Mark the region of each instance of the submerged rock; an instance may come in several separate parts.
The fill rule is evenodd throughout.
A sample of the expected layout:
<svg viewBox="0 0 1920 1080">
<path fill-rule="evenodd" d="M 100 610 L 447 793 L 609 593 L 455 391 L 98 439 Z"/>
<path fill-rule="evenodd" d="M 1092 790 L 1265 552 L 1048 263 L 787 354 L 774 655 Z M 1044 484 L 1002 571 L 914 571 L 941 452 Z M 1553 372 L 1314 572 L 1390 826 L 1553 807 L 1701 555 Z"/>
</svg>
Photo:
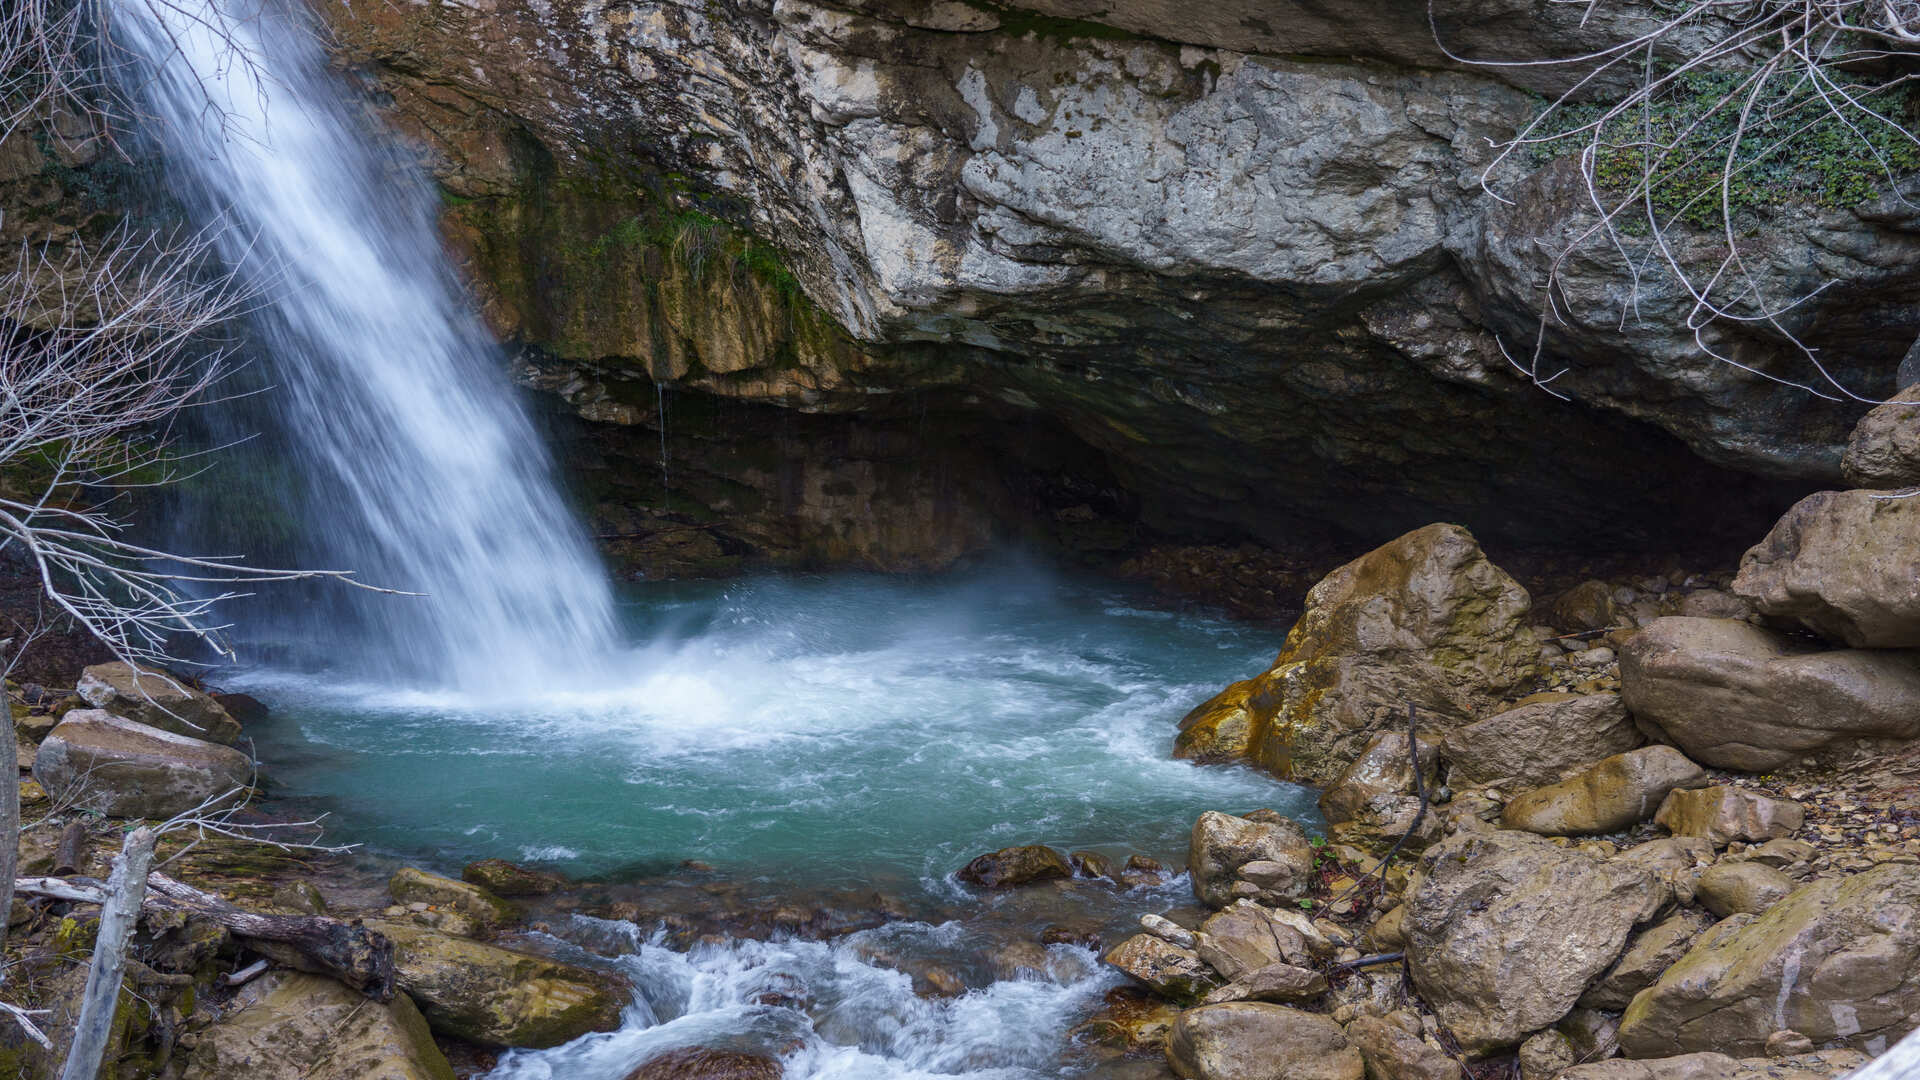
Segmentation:
<svg viewBox="0 0 1920 1080">
<path fill-rule="evenodd" d="M 226 794 L 232 802 L 243 798 L 252 780 L 252 762 L 246 755 L 230 747 L 158 729 L 99 710 L 71 710 L 41 744 L 33 761 L 34 778 L 56 799 L 113 817 L 168 818 Z"/>
<path fill-rule="evenodd" d="M 1709 1050 L 1740 1056 L 1761 1055 L 1773 1031 L 1798 1030 L 1819 1045 L 1840 1044 L 1877 1054 L 1920 1023 L 1920 866 L 1886 865 L 1851 878 L 1822 880 L 1802 887 L 1754 919 L 1706 935 L 1652 986 L 1635 997 L 1623 1017 L 1619 1034 L 1621 1050 L 1629 1057 L 1652 1058 Z"/>
<path fill-rule="evenodd" d="M 977 887 L 992 889 L 1017 887 L 1046 881 L 1071 878 L 1074 872 L 1071 863 L 1057 851 L 1044 845 L 1025 845 L 1006 848 L 978 856 L 955 874 L 958 880 Z"/>
<path fill-rule="evenodd" d="M 1475 1055 L 1510 1046 L 1567 1015 L 1589 984 L 1621 955 L 1631 929 L 1654 915 L 1663 898 L 1651 874 L 1633 867 L 1609 862 L 1525 832 L 1461 833 L 1429 849 L 1419 862 L 1420 882 L 1409 898 L 1406 920 L 1407 957 L 1414 982 L 1464 1048 Z"/>
<path fill-rule="evenodd" d="M 565 880 L 559 875 L 529 869 L 502 859 L 492 858 L 469 863 L 462 870 L 462 880 L 484 888 L 499 897 L 524 897 L 548 895 L 560 888 Z"/>
<path fill-rule="evenodd" d="M 1508 778 L 1528 786 L 1555 783 L 1573 769 L 1640 746 L 1644 741 L 1618 694 L 1588 694 L 1546 693 L 1525 698 L 1515 707 L 1458 728 L 1446 734 L 1445 754 L 1459 778 L 1473 784 Z"/>
<path fill-rule="evenodd" d="M 224 745 L 236 743 L 241 731 L 239 723 L 212 697 L 187 685 L 183 680 L 151 668 L 138 668 L 123 662 L 92 665 L 83 671 L 74 691 L 93 707 L 161 730 Z"/>
<path fill-rule="evenodd" d="M 1621 661 L 1622 692 L 1628 708 L 1640 722 L 1656 729 L 1695 760 L 1719 768 L 1765 771 L 1826 747 L 1866 738 L 1913 738 L 1920 735 L 1920 652 L 1908 650 L 1822 650 L 1780 634 L 1734 620 L 1671 617 L 1656 620 L 1627 643 Z"/>
<path fill-rule="evenodd" d="M 649 1059 L 626 1076 L 625 1080 L 781 1080 L 784 1073 L 782 1065 L 772 1058 L 739 1051 L 701 1047 L 693 1047 L 673 1050 Z"/>
<path fill-rule="evenodd" d="M 1732 589 L 1768 616 L 1791 619 L 1827 638 L 1855 648 L 1920 648 L 1920 574 L 1915 574 L 1915 552 L 1920 550 L 1920 498 L 1890 498 L 1870 490 L 1810 494 L 1789 510 L 1762 542 L 1746 552 Z"/>
<path fill-rule="evenodd" d="M 1167 1058 L 1177 1075 L 1188 1080 L 1362 1080 L 1366 1068 L 1360 1053 L 1348 1041 L 1340 1026 L 1326 1017 L 1279 1005 L 1243 1002 L 1201 1006 L 1181 1013 L 1167 1042 Z"/>
<path fill-rule="evenodd" d="M 1305 612 L 1293 628 L 1273 668 L 1258 678 L 1251 703 L 1261 722 L 1254 752 L 1256 762 L 1282 777 L 1325 783 L 1352 761 L 1375 733 L 1404 729 L 1408 704 L 1418 707 L 1422 732 L 1437 734 L 1464 724 L 1537 675 L 1539 646 L 1525 625 L 1530 603 L 1526 590 L 1487 559 L 1470 533 L 1455 525 L 1432 525 L 1407 534 L 1333 571 L 1308 593 Z"/>
<path fill-rule="evenodd" d="M 617 1030 L 628 995 L 622 980 L 604 972 L 398 923 L 383 922 L 370 925 L 393 941 L 396 984 L 417 1002 L 434 1031 L 489 1046 L 544 1048 L 558 1045 L 590 1032 Z"/>
<path fill-rule="evenodd" d="M 1191 833 L 1187 865 L 1195 896 L 1210 907 L 1223 907 L 1240 898 L 1234 890 L 1242 866 L 1260 862 L 1264 871 L 1261 883 L 1247 883 L 1254 893 L 1295 899 L 1306 892 L 1315 854 L 1304 828 L 1282 817 L 1271 821 L 1256 821 L 1209 810 L 1198 817 Z"/>
<path fill-rule="evenodd" d="M 1706 773 L 1672 746 L 1652 746 L 1612 756 L 1561 782 L 1523 794 L 1508 804 L 1501 818 L 1505 827 L 1548 835 L 1588 835 L 1620 831 L 1652 816 L 1675 789 L 1706 784 Z"/>
<path fill-rule="evenodd" d="M 375 1002 L 331 979 L 295 971 L 273 970 L 240 988 L 218 1022 L 198 1033 L 181 1080 L 445 1080 L 454 1080 L 454 1071 L 434 1041 L 425 1020 L 406 994 L 396 994 L 388 1005 Z"/>
</svg>

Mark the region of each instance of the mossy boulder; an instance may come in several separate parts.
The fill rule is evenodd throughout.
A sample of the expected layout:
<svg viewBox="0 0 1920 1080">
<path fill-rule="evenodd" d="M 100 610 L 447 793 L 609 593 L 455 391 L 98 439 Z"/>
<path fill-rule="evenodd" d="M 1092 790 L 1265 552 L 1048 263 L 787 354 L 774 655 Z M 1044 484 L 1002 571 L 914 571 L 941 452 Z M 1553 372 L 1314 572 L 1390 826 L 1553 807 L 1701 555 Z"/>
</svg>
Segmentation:
<svg viewBox="0 0 1920 1080">
<path fill-rule="evenodd" d="M 453 1080 L 454 1071 L 433 1040 L 428 1024 L 408 996 L 398 993 L 388 1005 L 377 1003 L 331 979 L 295 971 L 273 971 L 243 987 L 218 1021 L 197 1037 L 182 1080 L 227 1080 L 244 1076 L 250 1080 Z"/>
<path fill-rule="evenodd" d="M 617 1030 L 630 990 L 613 974 L 390 921 L 369 924 L 394 942 L 396 984 L 415 1000 L 433 1031 L 489 1046 L 541 1048 L 556 1046 L 591 1032 Z"/>
<path fill-rule="evenodd" d="M 33 765 L 35 779 L 55 798 L 114 817 L 164 819 L 231 792 L 237 799 L 251 784 L 252 764 L 246 754 L 227 746 L 151 727 L 98 709 L 70 712 L 39 747 Z"/>
<path fill-rule="evenodd" d="M 419 869 L 408 867 L 397 871 L 389 881 L 389 893 L 400 903 L 422 903 L 455 911 L 481 929 L 492 930 L 515 923 L 523 916 L 520 908 L 479 885 L 435 875 Z"/>
<path fill-rule="evenodd" d="M 462 870 L 462 880 L 485 889 L 500 897 L 519 897 L 547 895 L 557 890 L 565 881 L 560 875 L 533 870 L 501 859 L 493 858 L 468 863 Z"/>
<path fill-rule="evenodd" d="M 1314 587 L 1273 668 L 1257 678 L 1249 703 L 1257 725 L 1251 754 L 1257 763 L 1280 777 L 1325 784 L 1356 758 L 1370 739 L 1383 730 L 1403 728 L 1409 704 L 1417 708 L 1422 733 L 1437 734 L 1469 723 L 1535 680 L 1539 673 L 1539 645 L 1526 627 L 1531 601 L 1525 589 L 1486 558 L 1472 534 L 1457 525 L 1437 524 L 1413 531 L 1335 570 Z"/>
<path fill-rule="evenodd" d="M 1180 722 L 1172 756 L 1202 763 L 1227 763 L 1246 758 L 1252 751 L 1257 724 L 1249 703 L 1255 687 L 1255 680 L 1243 680 L 1232 684 L 1220 693 L 1190 711 Z"/>
</svg>

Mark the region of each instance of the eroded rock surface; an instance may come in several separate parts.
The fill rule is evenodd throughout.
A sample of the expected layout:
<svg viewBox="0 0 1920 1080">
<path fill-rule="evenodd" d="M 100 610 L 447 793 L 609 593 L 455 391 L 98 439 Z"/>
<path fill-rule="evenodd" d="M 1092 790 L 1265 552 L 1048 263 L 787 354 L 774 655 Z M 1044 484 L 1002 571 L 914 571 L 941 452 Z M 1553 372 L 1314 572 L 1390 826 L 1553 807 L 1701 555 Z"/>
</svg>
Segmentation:
<svg viewBox="0 0 1920 1080">
<path fill-rule="evenodd" d="M 1822 650 L 1804 642 L 1736 620 L 1675 617 L 1655 620 L 1626 643 L 1621 656 L 1622 694 L 1635 718 L 1657 728 L 1696 761 L 1722 768 L 1765 771 L 1809 753 L 1864 738 L 1912 738 L 1920 734 L 1920 653 L 1908 650 Z"/>
<path fill-rule="evenodd" d="M 1202 1006 L 1182 1013 L 1172 1029 L 1167 1046 L 1167 1058 L 1176 1073 L 1187 1080 L 1361 1080 L 1366 1070 L 1360 1053 L 1348 1041 L 1340 1026 L 1329 1018 L 1280 1005 L 1244 1002 Z"/>
<path fill-rule="evenodd" d="M 32 763 L 35 778 L 54 798 L 110 816 L 165 819 L 224 796 L 229 805 L 243 797 L 252 781 L 253 764 L 246 754 L 227 746 L 161 730 L 99 710 L 70 711 L 39 746 Z"/>
<path fill-rule="evenodd" d="M 1212 907 L 1224 907 L 1243 897 L 1234 887 L 1245 884 L 1247 895 L 1268 894 L 1282 898 L 1303 896 L 1313 863 L 1313 847 L 1304 829 L 1289 820 L 1255 821 L 1209 810 L 1197 819 L 1189 841 L 1188 870 L 1196 897 Z M 1244 883 L 1238 876 L 1243 866 L 1261 863 L 1262 881 Z"/>
<path fill-rule="evenodd" d="M 1446 737 L 1446 756 L 1462 778 L 1480 784 L 1506 778 L 1525 785 L 1545 785 L 1557 781 L 1574 769 L 1635 748 L 1644 741 L 1617 694 L 1550 693 L 1525 698 L 1515 707 L 1455 729 Z"/>
<path fill-rule="evenodd" d="M 184 680 L 166 673 L 119 662 L 86 667 L 76 685 L 75 692 L 94 707 L 157 729 L 229 746 L 239 738 L 241 726 L 225 708 L 212 697 L 188 685 Z"/>
<path fill-rule="evenodd" d="M 1618 831 L 1653 816 L 1672 791 L 1680 788 L 1703 785 L 1708 781 L 1704 770 L 1670 746 L 1652 746 L 1609 757 L 1559 783 L 1525 793 L 1508 804 L 1501 818 L 1507 828 L 1560 836 L 1588 835 Z"/>
<path fill-rule="evenodd" d="M 375 1002 L 329 978 L 282 969 L 268 973 L 242 987 L 220 1021 L 201 1032 L 187 1059 L 183 1080 L 228 1080 L 242 1076 L 252 1080 L 454 1080 L 454 1071 L 428 1031 L 428 1025 L 407 995 L 397 994 L 389 1005 Z"/>
<path fill-rule="evenodd" d="M 1767 615 L 1790 619 L 1831 640 L 1858 648 L 1920 648 L 1920 575 L 1914 572 L 1916 550 L 1920 550 L 1920 498 L 1891 498 L 1872 490 L 1815 493 L 1795 504 L 1760 543 L 1746 553 L 1732 588 Z"/>
</svg>

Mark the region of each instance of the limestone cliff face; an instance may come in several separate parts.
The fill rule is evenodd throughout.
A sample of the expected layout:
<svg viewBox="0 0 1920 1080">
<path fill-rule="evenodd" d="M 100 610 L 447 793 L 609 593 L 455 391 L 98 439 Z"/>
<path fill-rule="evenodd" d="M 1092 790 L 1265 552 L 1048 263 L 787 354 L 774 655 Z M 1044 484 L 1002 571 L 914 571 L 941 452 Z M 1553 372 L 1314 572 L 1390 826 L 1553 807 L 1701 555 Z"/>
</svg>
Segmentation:
<svg viewBox="0 0 1920 1080">
<path fill-rule="evenodd" d="M 1434 519 L 1460 520 L 1496 542 L 1653 543 L 1718 520 L 1740 529 L 1833 474 L 1858 405 L 1830 402 L 1707 358 L 1687 328 L 1688 298 L 1669 282 L 1651 281 L 1626 319 L 1619 267 L 1598 247 L 1570 262 L 1543 346 L 1569 404 L 1529 386 L 1501 353 L 1533 351 L 1547 266 L 1583 226 L 1583 198 L 1564 165 L 1512 160 L 1481 186 L 1493 152 L 1578 70 L 1477 67 L 1460 59 L 1578 53 L 1638 32 L 1646 13 L 1521 0 L 1444 1 L 1437 46 L 1423 0 L 1343 7 L 1261 0 L 1027 0 L 1019 5 L 947 0 L 433 0 L 328 0 L 344 55 L 389 94 L 388 119 L 417 139 L 449 192 L 449 227 L 502 334 L 533 346 L 534 377 L 595 424 L 634 427 L 630 448 L 596 428 L 617 469 L 639 470 L 659 419 L 654 388 L 918 430 L 921 462 L 948 450 L 914 416 L 963 417 L 973 508 L 990 517 L 1040 488 L 1098 488 L 1098 496 L 1046 495 L 1052 513 L 1091 504 L 1164 534 L 1290 543 L 1309 536 L 1373 540 Z M 1863 395 L 1884 396 L 1920 323 L 1914 214 L 1888 204 L 1799 214 L 1764 238 L 1761 276 L 1782 287 L 1844 281 L 1792 316 L 1822 334 L 1826 366 Z M 1800 381 L 1812 372 L 1767 339 L 1714 328 L 1707 343 L 1748 366 Z M 796 484 L 748 479 L 715 427 L 698 457 L 712 477 L 796 507 Z M 1041 428 L 1046 452 L 1003 455 L 989 444 Z M 984 532 L 976 526 L 940 550 L 966 549 Z"/>
</svg>

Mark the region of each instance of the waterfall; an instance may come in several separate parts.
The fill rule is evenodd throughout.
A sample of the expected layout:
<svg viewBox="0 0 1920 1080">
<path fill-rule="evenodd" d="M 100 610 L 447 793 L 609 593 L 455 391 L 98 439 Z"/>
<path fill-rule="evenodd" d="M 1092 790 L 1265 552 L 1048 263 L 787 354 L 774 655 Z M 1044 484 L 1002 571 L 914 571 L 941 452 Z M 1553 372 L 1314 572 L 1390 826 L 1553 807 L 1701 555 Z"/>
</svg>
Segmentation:
<svg viewBox="0 0 1920 1080">
<path fill-rule="evenodd" d="M 279 443 L 289 448 L 303 556 L 357 572 L 361 580 L 424 594 L 331 599 L 326 648 L 357 675 L 477 689 L 562 674 L 610 651 L 614 637 L 613 600 L 590 545 L 553 483 L 551 463 L 506 371 L 506 359 L 472 311 L 444 256 L 435 226 L 437 192 L 418 167 L 376 126 L 333 72 L 304 11 L 282 11 L 259 0 L 112 0 L 111 39 L 134 58 L 128 84 L 148 111 L 141 124 L 161 146 L 171 191 L 200 225 L 220 224 L 225 258 L 266 296 L 250 326 Z M 214 521 L 201 523 L 196 535 L 215 546 L 233 544 Z"/>
</svg>

